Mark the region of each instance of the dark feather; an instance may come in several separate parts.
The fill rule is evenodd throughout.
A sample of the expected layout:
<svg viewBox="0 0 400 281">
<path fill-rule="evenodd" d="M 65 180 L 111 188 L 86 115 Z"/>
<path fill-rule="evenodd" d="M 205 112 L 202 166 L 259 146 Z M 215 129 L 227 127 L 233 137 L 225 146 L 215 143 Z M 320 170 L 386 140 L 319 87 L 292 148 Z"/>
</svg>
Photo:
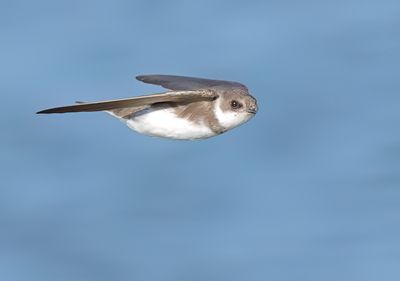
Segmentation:
<svg viewBox="0 0 400 281">
<path fill-rule="evenodd" d="M 217 86 L 221 87 L 232 88 L 241 88 L 247 90 L 246 86 L 237 82 L 220 80 L 216 80 L 200 78 L 192 77 L 179 76 L 169 75 L 140 75 L 136 77 L 136 79 L 145 83 L 159 85 L 165 88 L 173 90 L 189 90 L 204 89 Z"/>
<path fill-rule="evenodd" d="M 79 104 L 48 109 L 37 112 L 39 114 L 61 113 L 74 112 L 86 112 L 110 110 L 115 109 L 131 107 L 136 107 L 152 105 L 152 104 L 166 102 L 188 103 L 193 102 L 211 100 L 215 99 L 217 95 L 214 91 L 208 90 L 196 90 L 194 91 L 182 91 L 170 92 L 159 94 L 150 95 L 124 99 Z"/>
</svg>

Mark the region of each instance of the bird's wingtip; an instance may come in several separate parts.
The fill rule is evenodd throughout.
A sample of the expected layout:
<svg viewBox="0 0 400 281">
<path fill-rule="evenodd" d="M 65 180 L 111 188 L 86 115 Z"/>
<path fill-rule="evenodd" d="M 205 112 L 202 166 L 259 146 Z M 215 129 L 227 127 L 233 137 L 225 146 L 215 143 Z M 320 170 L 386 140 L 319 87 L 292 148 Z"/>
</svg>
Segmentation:
<svg viewBox="0 0 400 281">
<path fill-rule="evenodd" d="M 48 110 L 43 110 L 36 112 L 36 114 L 45 114 L 49 113 Z"/>
<path fill-rule="evenodd" d="M 140 81 L 145 82 L 152 78 L 155 78 L 164 76 L 166 75 L 160 74 L 143 74 L 135 76 L 136 79 Z"/>
<path fill-rule="evenodd" d="M 136 75 L 133 77 L 137 80 L 142 81 L 144 77 L 143 76 L 145 75 Z"/>
</svg>

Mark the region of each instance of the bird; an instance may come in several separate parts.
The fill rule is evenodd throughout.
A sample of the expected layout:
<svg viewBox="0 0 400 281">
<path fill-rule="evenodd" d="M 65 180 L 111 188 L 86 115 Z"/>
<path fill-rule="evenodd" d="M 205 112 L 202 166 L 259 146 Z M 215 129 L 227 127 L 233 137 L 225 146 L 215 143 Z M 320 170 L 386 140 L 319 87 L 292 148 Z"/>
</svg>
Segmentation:
<svg viewBox="0 0 400 281">
<path fill-rule="evenodd" d="M 139 133 L 150 136 L 180 140 L 201 140 L 220 135 L 248 121 L 255 116 L 258 110 L 257 101 L 254 97 L 250 95 L 247 87 L 241 83 L 230 81 L 209 79 L 185 76 L 153 74 L 136 76 L 137 80 L 150 84 L 158 85 L 168 90 L 167 92 L 129 98 L 94 102 L 78 102 L 72 105 L 52 108 L 39 111 L 37 114 L 43 114 L 104 111 L 117 118 L 133 130 Z"/>
</svg>

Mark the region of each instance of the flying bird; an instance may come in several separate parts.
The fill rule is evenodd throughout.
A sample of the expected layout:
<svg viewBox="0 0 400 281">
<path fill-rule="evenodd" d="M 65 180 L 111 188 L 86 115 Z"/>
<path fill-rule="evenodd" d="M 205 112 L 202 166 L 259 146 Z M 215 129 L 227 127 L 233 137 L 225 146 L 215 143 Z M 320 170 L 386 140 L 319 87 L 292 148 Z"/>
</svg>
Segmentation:
<svg viewBox="0 0 400 281">
<path fill-rule="evenodd" d="M 82 102 L 72 105 L 47 109 L 36 113 L 40 114 L 105 111 L 123 122 L 130 128 L 140 133 L 151 136 L 183 140 L 189 140 L 204 139 L 219 135 L 248 121 L 255 115 L 258 109 L 256 99 L 249 94 L 247 87 L 238 82 L 169 75 L 140 75 L 135 78 L 145 83 L 159 85 L 169 90 L 163 93 L 113 100 L 88 103 Z"/>
</svg>

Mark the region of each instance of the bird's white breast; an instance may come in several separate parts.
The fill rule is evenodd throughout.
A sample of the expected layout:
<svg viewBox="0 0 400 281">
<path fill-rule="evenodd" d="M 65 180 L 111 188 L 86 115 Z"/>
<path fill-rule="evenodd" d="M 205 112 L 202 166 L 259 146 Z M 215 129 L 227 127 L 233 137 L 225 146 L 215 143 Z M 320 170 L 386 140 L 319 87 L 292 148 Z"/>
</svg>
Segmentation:
<svg viewBox="0 0 400 281">
<path fill-rule="evenodd" d="M 138 132 L 146 135 L 169 138 L 186 140 L 207 138 L 216 135 L 207 125 L 195 123 L 185 118 L 178 117 L 171 108 L 162 109 L 156 109 L 150 108 L 140 112 L 130 119 L 126 121 L 127 125 L 132 129 Z"/>
</svg>

